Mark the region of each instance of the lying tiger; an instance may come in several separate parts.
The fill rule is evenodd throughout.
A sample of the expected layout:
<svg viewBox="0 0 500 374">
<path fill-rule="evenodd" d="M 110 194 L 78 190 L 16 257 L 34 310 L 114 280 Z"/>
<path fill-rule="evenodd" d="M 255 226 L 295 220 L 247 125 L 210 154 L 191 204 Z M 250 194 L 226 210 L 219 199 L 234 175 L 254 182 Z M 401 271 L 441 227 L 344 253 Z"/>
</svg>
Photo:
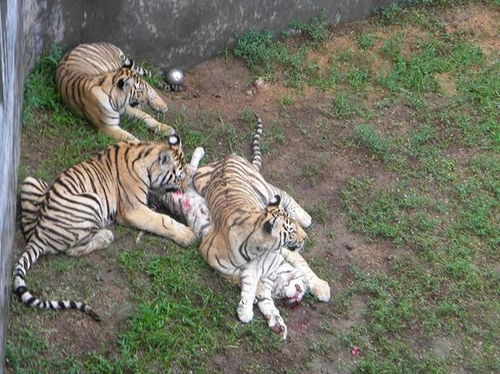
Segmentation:
<svg viewBox="0 0 500 374">
<path fill-rule="evenodd" d="M 225 251 L 243 250 L 249 256 L 241 255 L 243 259 L 236 265 L 237 254 L 225 253 L 214 248 L 213 258 L 207 251 L 207 238 L 214 237 L 214 231 L 208 206 L 206 201 L 193 187 L 189 187 L 184 194 L 172 193 L 153 196 L 154 204 L 165 207 L 174 214 L 185 217 L 188 224 L 202 241 L 200 249 L 205 259 L 215 259 L 216 263 L 209 263 L 231 281 L 241 285 L 241 299 L 238 309 L 238 316 L 241 321 L 248 322 L 253 318 L 253 304 L 255 299 L 260 310 L 267 320 L 270 327 L 286 340 L 287 328 L 272 298 L 284 298 L 293 303 L 300 302 L 308 287 L 322 301 L 329 301 L 330 291 L 328 284 L 317 277 L 300 254 L 284 247 L 288 245 L 296 247 L 301 246 L 305 233 L 297 238 L 300 227 L 290 216 L 288 212 L 299 218 L 304 225 L 310 225 L 311 218 L 287 193 L 265 182 L 267 188 L 260 190 L 259 198 L 268 202 L 267 207 L 260 201 L 258 209 L 250 210 L 244 203 L 250 197 L 241 189 L 219 194 L 228 198 L 226 205 L 221 205 L 225 216 L 239 216 L 226 221 L 234 224 L 227 231 L 229 241 L 223 241 Z M 240 177 L 226 175 L 228 181 L 236 180 L 240 183 L 245 180 L 244 187 L 257 186 L 263 181 L 262 177 L 252 181 L 251 176 L 260 169 L 261 159 L 259 141 L 262 130 L 262 123 L 257 116 L 257 128 L 253 144 L 253 164 L 241 158 L 236 158 L 237 162 L 231 164 L 231 171 Z M 197 148 L 188 167 L 188 180 L 192 174 L 196 180 L 196 170 L 204 152 L 202 148 Z M 230 266 L 220 260 L 225 254 L 229 260 Z M 242 177 L 248 171 L 247 167 L 252 168 L 252 174 Z M 231 247 L 231 239 L 239 245 Z M 284 210 L 280 208 L 280 203 L 287 208 Z M 243 240 L 237 243 L 239 235 Z M 230 161 L 237 156 L 229 156 Z M 200 173 L 205 168 L 199 168 Z M 275 197 L 263 198 L 270 195 Z M 258 217 L 251 217 L 252 213 Z M 218 215 L 213 214 L 212 219 Z M 245 227 L 246 221 L 250 223 Z M 213 238 L 212 244 L 216 242 Z"/>
<path fill-rule="evenodd" d="M 64 102 L 77 114 L 84 117 L 105 134 L 118 141 L 138 141 L 137 138 L 119 126 L 120 116 L 124 114 L 144 121 L 148 128 L 163 134 L 170 135 L 176 133 L 172 127 L 158 121 L 150 115 L 137 108 L 138 105 L 149 104 L 155 111 L 163 113 L 167 110 L 167 105 L 157 92 L 140 77 L 151 75 L 148 71 L 135 65 L 133 61 L 127 58 L 119 48 L 106 42 L 88 44 L 81 44 L 68 52 L 59 63 L 56 72 L 56 83 Z"/>
<path fill-rule="evenodd" d="M 14 291 L 24 304 L 41 309 L 77 309 L 89 315 L 96 320 L 101 319 L 92 308 L 84 303 L 71 301 L 43 301 L 32 295 L 26 287 L 25 278 L 29 269 L 42 254 L 66 254 L 72 256 L 82 256 L 98 250 L 107 248 L 113 240 L 113 233 L 105 227 L 115 222 L 145 230 L 171 239 L 185 247 L 197 239 L 191 229 L 166 215 L 160 214 L 147 207 L 147 194 L 153 189 L 171 190 L 186 188 L 185 173 L 185 163 L 180 140 L 175 134 L 168 138 L 168 143 L 118 143 L 101 152 L 94 158 L 67 169 L 54 180 L 50 186 L 42 180 L 31 177 L 26 178 L 21 187 L 21 221 L 23 233 L 27 241 L 26 249 L 15 266 L 13 283 Z"/>
</svg>

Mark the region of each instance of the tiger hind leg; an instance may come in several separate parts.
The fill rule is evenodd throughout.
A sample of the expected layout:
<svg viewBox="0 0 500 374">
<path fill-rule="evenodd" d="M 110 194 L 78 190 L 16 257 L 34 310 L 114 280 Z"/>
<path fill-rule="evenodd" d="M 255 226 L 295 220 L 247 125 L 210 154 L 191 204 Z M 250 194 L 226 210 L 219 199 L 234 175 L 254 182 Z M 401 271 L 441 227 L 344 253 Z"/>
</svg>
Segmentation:
<svg viewBox="0 0 500 374">
<path fill-rule="evenodd" d="M 30 239 L 36 225 L 39 213 L 40 205 L 45 198 L 45 194 L 49 185 L 44 181 L 40 179 L 28 176 L 24 180 L 21 185 L 20 199 L 21 203 L 21 227 L 26 240 Z"/>
<path fill-rule="evenodd" d="M 97 231 L 95 235 L 85 244 L 69 248 L 66 252 L 69 256 L 80 257 L 89 254 L 97 250 L 106 249 L 112 243 L 114 239 L 114 235 L 110 230 L 106 229 L 102 229 Z"/>
</svg>

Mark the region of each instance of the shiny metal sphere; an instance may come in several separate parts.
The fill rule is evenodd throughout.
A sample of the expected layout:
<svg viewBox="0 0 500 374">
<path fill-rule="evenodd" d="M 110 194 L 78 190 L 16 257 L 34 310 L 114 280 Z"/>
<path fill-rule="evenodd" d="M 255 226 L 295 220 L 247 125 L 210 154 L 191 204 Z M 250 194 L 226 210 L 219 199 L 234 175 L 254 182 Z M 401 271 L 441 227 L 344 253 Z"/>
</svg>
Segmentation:
<svg viewBox="0 0 500 374">
<path fill-rule="evenodd" d="M 171 85 L 180 85 L 184 79 L 184 75 L 183 71 L 179 69 L 173 68 L 168 71 L 166 78 L 167 83 Z"/>
</svg>

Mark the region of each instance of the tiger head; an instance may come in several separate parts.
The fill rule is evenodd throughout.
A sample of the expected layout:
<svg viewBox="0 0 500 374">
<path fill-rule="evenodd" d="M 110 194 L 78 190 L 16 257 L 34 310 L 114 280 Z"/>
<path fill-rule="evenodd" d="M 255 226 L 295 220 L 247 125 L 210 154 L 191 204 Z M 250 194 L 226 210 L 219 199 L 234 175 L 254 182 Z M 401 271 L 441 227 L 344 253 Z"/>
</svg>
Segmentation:
<svg viewBox="0 0 500 374">
<path fill-rule="evenodd" d="M 154 105 L 157 101 L 157 95 L 151 87 L 136 73 L 128 67 L 121 67 L 113 78 L 113 83 L 116 88 L 114 91 L 116 95 L 120 96 L 121 100 L 117 101 L 125 102 L 133 107 L 140 106 L 146 104 L 150 105 L 156 110 L 160 110 Z M 160 111 L 166 111 L 163 107 Z"/>
<path fill-rule="evenodd" d="M 150 188 L 166 192 L 170 192 L 180 190 L 184 192 L 187 188 L 186 167 L 180 139 L 177 135 L 171 135 L 168 139 L 168 143 L 160 148 L 158 152 L 155 160 L 148 169 L 148 174 L 150 182 Z"/>
<path fill-rule="evenodd" d="M 303 272 L 298 269 L 294 269 L 292 272 L 288 271 L 280 273 L 275 281 L 274 296 L 280 298 L 287 300 L 290 305 L 298 304 L 302 299 L 307 289 L 305 278 Z"/>
<path fill-rule="evenodd" d="M 307 234 L 295 220 L 280 206 L 281 197 L 277 194 L 269 203 L 263 213 L 264 215 L 264 221 L 262 229 L 264 236 L 270 237 L 274 239 L 276 243 L 276 249 L 283 247 L 287 247 L 292 250 L 302 250 Z"/>
</svg>

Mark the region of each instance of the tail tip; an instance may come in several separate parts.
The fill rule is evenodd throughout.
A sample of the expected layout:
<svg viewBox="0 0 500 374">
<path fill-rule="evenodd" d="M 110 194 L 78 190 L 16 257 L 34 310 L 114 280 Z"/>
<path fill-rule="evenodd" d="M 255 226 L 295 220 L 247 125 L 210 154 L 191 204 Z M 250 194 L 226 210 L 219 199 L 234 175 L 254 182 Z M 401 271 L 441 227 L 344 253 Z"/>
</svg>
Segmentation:
<svg viewBox="0 0 500 374">
<path fill-rule="evenodd" d="M 91 309 L 87 311 L 87 314 L 93 319 L 97 322 L 101 322 L 102 320 L 100 316 L 94 311 Z"/>
</svg>

